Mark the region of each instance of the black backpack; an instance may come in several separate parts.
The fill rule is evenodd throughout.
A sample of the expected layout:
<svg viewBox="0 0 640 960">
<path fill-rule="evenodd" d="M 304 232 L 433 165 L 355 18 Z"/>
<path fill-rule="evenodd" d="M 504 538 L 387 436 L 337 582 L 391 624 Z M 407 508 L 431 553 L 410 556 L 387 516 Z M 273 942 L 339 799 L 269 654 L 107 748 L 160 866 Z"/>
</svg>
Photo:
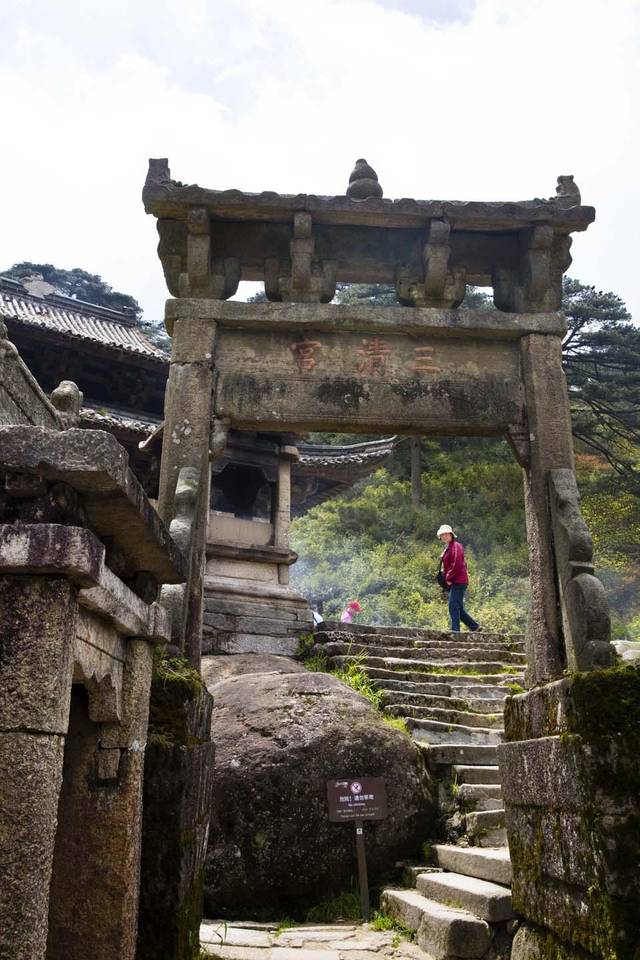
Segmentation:
<svg viewBox="0 0 640 960">
<path fill-rule="evenodd" d="M 439 566 L 435 578 L 438 584 L 442 590 L 448 590 L 448 586 L 447 586 L 444 573 L 442 569 L 443 565 L 443 561 L 441 556 L 439 563 Z"/>
</svg>

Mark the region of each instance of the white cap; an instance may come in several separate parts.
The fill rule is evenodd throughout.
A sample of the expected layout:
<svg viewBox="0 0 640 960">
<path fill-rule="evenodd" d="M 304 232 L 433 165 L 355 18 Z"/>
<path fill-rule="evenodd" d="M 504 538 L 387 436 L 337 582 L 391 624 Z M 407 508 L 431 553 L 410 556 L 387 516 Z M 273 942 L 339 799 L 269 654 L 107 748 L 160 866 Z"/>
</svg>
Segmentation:
<svg viewBox="0 0 640 960">
<path fill-rule="evenodd" d="M 451 526 L 447 524 L 442 524 L 439 528 L 437 532 L 437 537 L 439 537 L 443 534 L 448 533 L 454 535 L 454 532 Z"/>
</svg>

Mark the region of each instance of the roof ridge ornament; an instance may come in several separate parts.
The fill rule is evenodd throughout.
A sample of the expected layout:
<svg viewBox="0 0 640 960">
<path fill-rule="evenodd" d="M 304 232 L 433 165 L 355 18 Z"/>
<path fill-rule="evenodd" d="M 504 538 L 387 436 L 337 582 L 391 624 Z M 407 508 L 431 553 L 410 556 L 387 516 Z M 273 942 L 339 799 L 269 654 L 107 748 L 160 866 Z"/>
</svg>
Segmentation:
<svg viewBox="0 0 640 960">
<path fill-rule="evenodd" d="M 361 158 L 356 161 L 354 168 L 349 177 L 349 185 L 345 194 L 353 199 L 359 200 L 363 200 L 373 197 L 380 198 L 384 195 L 382 188 L 378 181 L 378 177 L 374 169 L 369 165 L 365 159 Z"/>
</svg>

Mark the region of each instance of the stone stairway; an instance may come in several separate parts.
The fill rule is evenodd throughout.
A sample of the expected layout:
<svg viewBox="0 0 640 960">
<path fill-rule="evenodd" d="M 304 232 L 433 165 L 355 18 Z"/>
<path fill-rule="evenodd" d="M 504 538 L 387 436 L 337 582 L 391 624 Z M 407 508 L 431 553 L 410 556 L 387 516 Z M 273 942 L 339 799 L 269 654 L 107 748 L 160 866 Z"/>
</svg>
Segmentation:
<svg viewBox="0 0 640 960">
<path fill-rule="evenodd" d="M 510 901 L 511 866 L 508 852 L 496 748 L 503 735 L 503 704 L 512 684 L 522 684 L 525 661 L 523 637 L 485 633 L 454 633 L 408 628 L 323 623 L 316 633 L 317 647 L 336 668 L 356 660 L 380 689 L 386 713 L 404 718 L 439 786 L 444 842 L 433 845 L 427 863 L 404 866 L 405 888 L 387 888 L 382 894 L 382 909 L 415 931 L 417 944 L 437 960 L 447 957 L 479 958 L 486 956 L 507 959 L 516 924 Z"/>
</svg>

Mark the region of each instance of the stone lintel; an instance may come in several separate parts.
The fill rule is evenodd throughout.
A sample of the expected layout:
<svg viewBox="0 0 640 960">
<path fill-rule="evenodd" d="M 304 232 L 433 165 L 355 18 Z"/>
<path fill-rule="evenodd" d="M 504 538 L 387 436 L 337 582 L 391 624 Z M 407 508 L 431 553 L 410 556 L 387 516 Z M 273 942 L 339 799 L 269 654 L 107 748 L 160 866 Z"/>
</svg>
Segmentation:
<svg viewBox="0 0 640 960">
<path fill-rule="evenodd" d="M 0 426 L 0 470 L 36 475 L 48 481 L 66 483 L 80 495 L 89 526 L 100 537 L 109 537 L 121 550 L 134 571 L 146 571 L 160 583 L 176 583 L 185 581 L 185 561 L 130 468 L 127 453 L 111 434 L 101 431 L 73 429 L 56 433 L 36 426 Z"/>
<path fill-rule="evenodd" d="M 156 603 L 147 605 L 105 565 L 105 548 L 91 531 L 81 528 L 55 524 L 1 524 L 0 529 L 0 575 L 45 576 L 64 577 L 80 588 L 78 596 L 79 604 L 104 616 L 123 636 L 135 636 L 149 640 L 166 641 L 171 637 L 166 610 Z"/>
<path fill-rule="evenodd" d="M 279 547 L 271 545 L 250 545 L 225 541 L 214 541 L 208 541 L 206 548 L 207 556 L 252 561 L 274 563 L 290 565 L 296 562 L 298 554 L 286 547 Z"/>
<path fill-rule="evenodd" d="M 532 333 L 546 334 L 561 337 L 566 333 L 566 321 L 564 315 L 558 312 L 515 314 L 496 310 L 448 309 L 394 306 L 386 307 L 331 304 L 271 303 L 248 304 L 244 302 L 182 298 L 166 300 L 165 321 L 170 334 L 176 320 L 213 321 L 236 328 L 254 330 L 289 329 L 301 332 L 307 329 L 319 332 L 359 332 L 428 334 L 435 337 L 452 338 L 465 338 L 471 335 L 478 338 L 516 340 Z"/>
</svg>

